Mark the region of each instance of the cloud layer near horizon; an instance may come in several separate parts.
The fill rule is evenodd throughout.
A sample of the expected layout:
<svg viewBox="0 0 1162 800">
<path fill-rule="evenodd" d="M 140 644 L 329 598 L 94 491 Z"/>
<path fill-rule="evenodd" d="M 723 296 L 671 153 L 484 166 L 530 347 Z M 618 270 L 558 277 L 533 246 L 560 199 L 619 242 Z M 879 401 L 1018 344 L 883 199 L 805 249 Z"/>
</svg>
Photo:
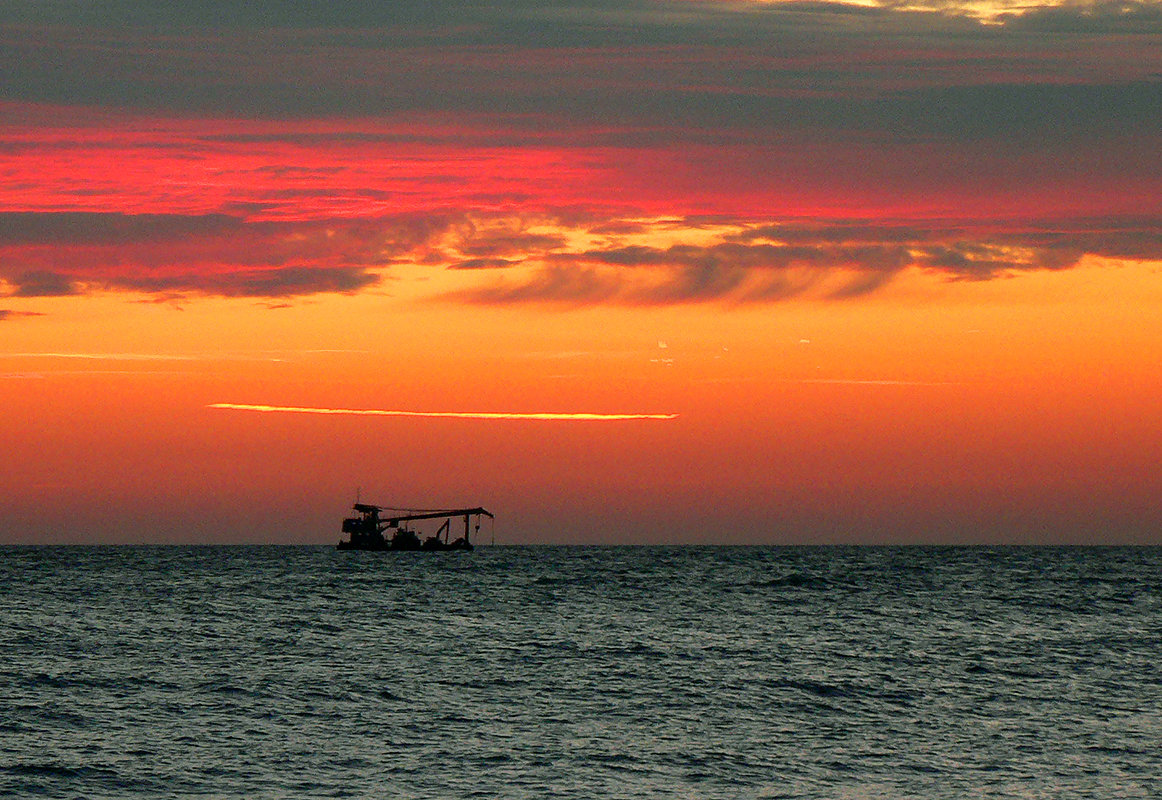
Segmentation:
<svg viewBox="0 0 1162 800">
<path fill-rule="evenodd" d="M 1162 261 L 1162 219 L 1144 218 L 916 222 L 829 220 L 744 221 L 718 217 L 639 218 L 472 212 L 416 214 L 374 219 L 266 222 L 224 216 L 138 215 L 60 212 L 0 214 L 0 279 L 11 297 L 44 297 L 116 290 L 160 295 L 283 298 L 330 292 L 352 293 L 375 286 L 392 265 L 404 263 L 458 271 L 473 284 L 458 296 L 480 303 L 530 302 L 662 304 L 708 301 L 765 302 L 812 292 L 835 299 L 852 298 L 879 288 L 904 269 L 916 268 L 953 280 L 982 280 L 1023 271 L 1068 269 L 1088 255 L 1106 258 Z"/>
</svg>

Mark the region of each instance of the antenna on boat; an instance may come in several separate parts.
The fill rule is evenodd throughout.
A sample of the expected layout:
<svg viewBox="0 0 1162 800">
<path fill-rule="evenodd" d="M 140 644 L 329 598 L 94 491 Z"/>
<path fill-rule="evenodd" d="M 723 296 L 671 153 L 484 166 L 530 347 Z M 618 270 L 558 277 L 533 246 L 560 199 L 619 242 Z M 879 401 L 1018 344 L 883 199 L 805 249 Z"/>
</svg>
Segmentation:
<svg viewBox="0 0 1162 800">
<path fill-rule="evenodd" d="M 355 503 L 358 504 L 360 503 L 360 499 L 361 487 L 357 486 L 356 498 Z"/>
</svg>

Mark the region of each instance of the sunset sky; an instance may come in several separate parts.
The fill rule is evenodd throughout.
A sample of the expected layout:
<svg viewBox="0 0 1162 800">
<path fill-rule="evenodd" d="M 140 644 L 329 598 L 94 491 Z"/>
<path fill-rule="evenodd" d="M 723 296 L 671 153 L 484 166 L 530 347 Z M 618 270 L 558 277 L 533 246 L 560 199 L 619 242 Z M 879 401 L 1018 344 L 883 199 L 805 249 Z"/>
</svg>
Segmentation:
<svg viewBox="0 0 1162 800">
<path fill-rule="evenodd" d="M 750 2 L 679 0 L 559 0 L 237 3 L 0 1 L 0 543 L 333 543 L 358 490 L 363 501 L 410 507 L 485 506 L 495 513 L 498 543 L 1162 543 L 1162 3 Z"/>
</svg>

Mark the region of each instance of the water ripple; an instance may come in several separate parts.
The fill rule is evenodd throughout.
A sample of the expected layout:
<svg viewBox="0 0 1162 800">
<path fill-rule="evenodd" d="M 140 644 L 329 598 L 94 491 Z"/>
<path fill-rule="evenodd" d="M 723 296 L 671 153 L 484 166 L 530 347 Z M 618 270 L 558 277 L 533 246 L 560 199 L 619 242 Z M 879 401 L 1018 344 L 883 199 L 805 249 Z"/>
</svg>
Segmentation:
<svg viewBox="0 0 1162 800">
<path fill-rule="evenodd" d="M 870 798 L 1161 797 L 1155 751 L 1162 734 L 1162 672 L 1159 668 L 1162 550 L 1103 548 L 484 548 L 464 558 L 339 553 L 328 548 L 0 548 L 0 797 L 319 797 Z"/>
</svg>

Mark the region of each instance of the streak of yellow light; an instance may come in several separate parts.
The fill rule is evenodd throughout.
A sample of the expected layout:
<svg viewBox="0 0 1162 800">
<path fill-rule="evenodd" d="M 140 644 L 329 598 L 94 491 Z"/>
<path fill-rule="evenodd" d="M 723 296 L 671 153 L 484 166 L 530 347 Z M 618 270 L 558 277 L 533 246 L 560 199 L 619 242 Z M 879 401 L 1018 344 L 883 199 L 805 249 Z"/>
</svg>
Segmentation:
<svg viewBox="0 0 1162 800">
<path fill-rule="evenodd" d="M 207 408 L 264 412 L 300 413 L 307 414 L 406 417 L 447 418 L 495 420 L 601 421 L 648 420 L 667 420 L 677 418 L 678 414 L 622 414 L 533 412 L 529 413 L 509 412 L 445 412 L 369 409 L 322 408 L 312 407 L 282 406 L 255 404 L 212 403 Z"/>
</svg>

